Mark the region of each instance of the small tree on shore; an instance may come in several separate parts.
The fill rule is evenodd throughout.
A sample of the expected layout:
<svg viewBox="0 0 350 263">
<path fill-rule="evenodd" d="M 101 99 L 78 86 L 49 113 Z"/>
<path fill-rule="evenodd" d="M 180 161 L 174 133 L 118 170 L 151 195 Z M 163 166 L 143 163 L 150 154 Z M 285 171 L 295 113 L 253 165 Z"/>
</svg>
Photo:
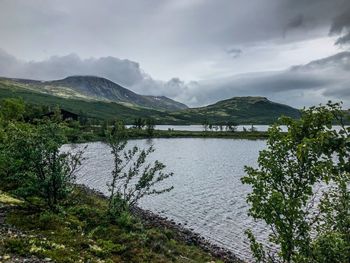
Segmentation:
<svg viewBox="0 0 350 263">
<path fill-rule="evenodd" d="M 147 158 L 155 150 L 152 146 L 147 149 L 141 150 L 136 146 L 126 151 L 127 141 L 125 126 L 120 122 L 115 125 L 116 129 L 108 135 L 108 145 L 110 146 L 114 159 L 114 168 L 112 172 L 112 177 L 111 181 L 108 185 L 109 195 L 109 199 L 108 214 L 114 219 L 119 216 L 122 212 L 127 211 L 132 207 L 137 205 L 139 200 L 144 196 L 161 194 L 169 191 L 173 189 L 173 187 L 167 187 L 159 189 L 156 187 L 159 183 L 173 175 L 173 173 L 164 173 L 165 165 L 158 161 L 156 161 L 152 164 L 147 163 Z"/>
<path fill-rule="evenodd" d="M 149 118 L 150 119 L 147 119 L 145 123 L 146 127 L 147 135 L 150 137 L 152 137 L 154 133 L 155 125 L 155 124 L 154 120 Z"/>
<path fill-rule="evenodd" d="M 350 169 L 349 158 L 350 152 L 349 129 L 342 125 L 339 133 L 332 128 L 332 124 L 344 117 L 339 104 L 328 104 L 327 106 L 313 107 L 302 112 L 301 120 L 293 120 L 289 118 L 283 118 L 280 122 L 288 127 L 288 131 L 285 135 L 277 124 L 269 129 L 269 138 L 267 142 L 267 149 L 260 152 L 257 169 L 250 167 L 246 167 L 247 176 L 242 178 L 242 182 L 252 186 L 252 192 L 248 196 L 247 200 L 251 207 L 249 213 L 253 218 L 264 220 L 271 230 L 269 237 L 270 247 L 259 243 L 251 231 L 246 231 L 251 243 L 251 249 L 257 262 L 349 262 L 350 258 L 350 202 L 349 195 Z M 317 184 L 327 184 L 331 182 L 335 190 L 328 190 L 318 195 L 315 190 Z M 317 198 L 321 198 L 321 202 L 315 202 Z"/>
<path fill-rule="evenodd" d="M 209 121 L 206 119 L 205 119 L 202 125 L 205 132 L 209 131 L 208 130 L 209 125 Z"/>
<path fill-rule="evenodd" d="M 134 121 L 133 128 L 141 130 L 144 128 L 145 124 L 145 120 L 141 118 L 136 118 Z"/>
<path fill-rule="evenodd" d="M 6 136 L 3 140 L 0 149 L 0 159 L 2 163 L 1 167 L 4 173 L 0 173 L 1 180 L 7 186 L 9 190 L 15 189 L 16 193 L 28 201 L 34 200 L 39 197 L 48 208 L 53 211 L 57 211 L 61 203 L 66 200 L 72 190 L 72 185 L 75 180 L 75 174 L 81 162 L 83 152 L 80 151 L 74 154 L 60 152 L 61 145 L 66 141 L 63 133 L 62 128 L 59 124 L 49 122 L 45 122 L 35 126 L 22 123 L 9 123 L 4 131 Z"/>
<path fill-rule="evenodd" d="M 226 130 L 231 132 L 235 132 L 237 130 L 237 126 L 238 126 L 236 123 L 232 122 L 228 122 L 226 125 Z"/>
</svg>

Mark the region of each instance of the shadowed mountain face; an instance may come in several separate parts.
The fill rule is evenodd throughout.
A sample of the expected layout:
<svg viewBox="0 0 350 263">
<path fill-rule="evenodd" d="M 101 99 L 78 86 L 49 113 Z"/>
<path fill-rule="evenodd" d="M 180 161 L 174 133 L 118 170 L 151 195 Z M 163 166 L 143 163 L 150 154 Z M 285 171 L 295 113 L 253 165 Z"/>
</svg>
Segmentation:
<svg viewBox="0 0 350 263">
<path fill-rule="evenodd" d="M 9 79 L 25 85 L 28 88 L 36 91 L 50 94 L 61 97 L 70 98 L 75 98 L 89 100 L 96 100 L 114 102 L 120 103 L 129 106 L 136 106 L 149 108 L 159 110 L 174 111 L 189 108 L 183 104 L 162 96 L 145 96 L 137 94 L 107 79 L 94 76 L 71 76 L 61 80 L 49 81 L 41 81 L 18 79 Z"/>
<path fill-rule="evenodd" d="M 77 92 L 96 99 L 107 100 L 116 102 L 120 102 L 133 104 L 138 106 L 161 110 L 168 110 L 170 111 L 182 109 L 186 109 L 188 107 L 183 104 L 170 99 L 166 97 L 159 96 L 145 96 L 137 94 L 107 79 L 99 77 L 91 76 L 72 76 L 64 79 L 55 81 L 45 82 L 46 85 L 69 87 Z"/>
</svg>

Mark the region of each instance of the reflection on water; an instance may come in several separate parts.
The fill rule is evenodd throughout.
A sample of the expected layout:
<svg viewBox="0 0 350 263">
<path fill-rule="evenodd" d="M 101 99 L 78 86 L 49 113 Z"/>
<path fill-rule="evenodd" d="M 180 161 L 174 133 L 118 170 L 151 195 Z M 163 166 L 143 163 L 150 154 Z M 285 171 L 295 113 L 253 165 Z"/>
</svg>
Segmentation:
<svg viewBox="0 0 350 263">
<path fill-rule="evenodd" d="M 196 138 L 174 139 L 135 140 L 130 142 L 129 146 L 136 144 L 141 147 L 153 144 L 156 150 L 151 157 L 152 161 L 158 159 L 167 165 L 167 170 L 174 172 L 174 176 L 163 184 L 174 186 L 174 190 L 162 195 L 144 198 L 140 205 L 145 208 L 184 224 L 214 242 L 231 250 L 237 255 L 244 259 L 249 258 L 249 246 L 243 231 L 248 228 L 252 228 L 261 236 L 266 236 L 266 227 L 260 222 L 255 222 L 247 216 L 248 207 L 245 201 L 246 196 L 249 191 L 249 187 L 241 184 L 240 179 L 244 174 L 244 165 L 256 166 L 258 152 L 265 147 L 265 141 L 261 140 L 200 139 Z M 104 143 L 89 143 L 84 156 L 86 157 L 82 168 L 79 172 L 78 181 L 107 193 L 106 183 L 110 178 L 110 173 L 113 165 L 110 151 Z M 67 150 L 73 146 L 66 145 L 63 150 Z"/>
</svg>

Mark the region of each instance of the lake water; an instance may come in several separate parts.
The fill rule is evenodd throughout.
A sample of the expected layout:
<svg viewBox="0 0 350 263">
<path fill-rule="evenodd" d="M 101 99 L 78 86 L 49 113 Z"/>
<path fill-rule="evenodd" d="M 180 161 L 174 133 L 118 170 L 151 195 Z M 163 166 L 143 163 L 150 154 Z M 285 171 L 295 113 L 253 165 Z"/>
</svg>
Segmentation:
<svg viewBox="0 0 350 263">
<path fill-rule="evenodd" d="M 247 216 L 248 207 L 245 201 L 246 196 L 250 189 L 248 185 L 242 185 L 240 180 L 244 174 L 244 165 L 256 166 L 258 154 L 265 146 L 265 141 L 261 140 L 204 139 L 198 138 L 179 138 L 177 139 L 130 140 L 129 146 L 136 144 L 141 147 L 146 147 L 153 144 L 156 150 L 151 156 L 150 160 L 158 160 L 167 165 L 167 170 L 174 172 L 174 176 L 167 181 L 163 186 L 174 186 L 173 191 L 157 196 L 148 197 L 142 200 L 140 206 L 174 220 L 179 223 L 186 224 L 186 228 L 191 228 L 214 243 L 232 250 L 235 254 L 243 259 L 250 259 L 249 245 L 243 232 L 248 228 L 252 228 L 257 235 L 261 237 L 266 236 L 266 227 L 260 222 L 255 222 Z M 79 172 L 78 181 L 107 194 L 106 183 L 110 180 L 113 161 L 108 147 L 102 143 L 89 143 L 84 155 L 86 158 Z M 64 152 L 77 147 L 82 147 L 86 144 L 79 145 L 67 145 L 63 147 Z"/>
</svg>

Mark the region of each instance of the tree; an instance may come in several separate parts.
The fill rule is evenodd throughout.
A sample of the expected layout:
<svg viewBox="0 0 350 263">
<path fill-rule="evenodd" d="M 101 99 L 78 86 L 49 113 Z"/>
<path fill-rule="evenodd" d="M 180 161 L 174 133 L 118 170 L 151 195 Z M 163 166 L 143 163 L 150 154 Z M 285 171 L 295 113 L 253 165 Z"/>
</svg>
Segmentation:
<svg viewBox="0 0 350 263">
<path fill-rule="evenodd" d="M 232 122 L 228 122 L 226 125 L 226 130 L 231 132 L 235 132 L 237 129 L 237 124 Z"/>
<path fill-rule="evenodd" d="M 22 99 L 6 98 L 8 99 L 3 99 L 0 103 L 0 114 L 2 117 L 4 121 L 18 120 L 22 120 L 25 112 L 25 105 Z"/>
<path fill-rule="evenodd" d="M 208 130 L 209 125 L 209 121 L 206 119 L 205 119 L 202 125 L 205 132 L 209 131 Z"/>
<path fill-rule="evenodd" d="M 9 123 L 5 130 L 6 136 L 0 148 L 1 172 L 1 180 L 9 190 L 14 190 L 20 196 L 29 201 L 34 197 L 39 197 L 50 210 L 57 211 L 62 201 L 66 200 L 72 189 L 72 184 L 75 180 L 75 174 L 82 158 L 82 150 L 75 153 L 60 153 L 60 146 L 66 141 L 60 124 L 48 122 L 36 126 L 22 123 Z"/>
<path fill-rule="evenodd" d="M 99 135 L 103 137 L 107 136 L 108 132 L 108 122 L 109 121 L 105 120 L 101 122 L 103 123 L 101 124 L 100 122 L 100 128 Z"/>
<path fill-rule="evenodd" d="M 66 200 L 72 190 L 72 184 L 75 182 L 77 170 L 81 163 L 83 152 L 82 150 L 75 153 L 64 153 L 60 152 L 61 145 L 65 142 L 65 138 L 59 125 L 52 123 L 48 123 L 39 127 L 38 130 L 37 136 L 34 140 L 34 146 L 32 150 L 32 161 L 34 165 L 35 180 L 33 183 L 35 194 L 44 199 L 48 207 L 52 210 L 56 210 L 60 204 L 60 202 Z"/>
<path fill-rule="evenodd" d="M 251 185 L 252 191 L 246 198 L 251 207 L 248 213 L 255 219 L 264 220 L 271 230 L 269 237 L 270 246 L 265 246 L 258 242 L 252 232 L 248 229 L 247 234 L 251 242 L 251 249 L 257 262 L 348 262 L 350 253 L 349 230 L 350 221 L 349 210 L 349 144 L 348 129 L 343 126 L 339 133 L 332 128 L 332 124 L 343 117 L 343 113 L 339 105 L 330 103 L 326 106 L 314 107 L 303 111 L 300 121 L 289 118 L 283 118 L 280 123 L 288 126 L 288 131 L 285 135 L 277 124 L 269 128 L 269 138 L 267 142 L 267 149 L 260 152 L 258 162 L 259 168 L 246 167 L 247 176 L 242 178 L 243 183 Z M 328 190 L 320 196 L 315 189 L 318 184 L 330 184 L 336 185 L 337 191 Z M 336 251 L 339 260 L 333 257 L 332 261 L 327 261 L 322 253 L 328 250 Z M 329 205 L 329 195 L 336 192 L 339 206 L 333 207 Z M 338 248 L 331 246 L 336 240 Z M 316 202 L 317 198 L 321 198 L 322 202 Z M 315 237 L 310 233 L 317 233 Z M 331 220 L 326 220 L 329 216 Z"/>
<path fill-rule="evenodd" d="M 127 133 L 124 125 L 120 122 L 115 125 L 116 129 L 111 132 L 108 137 L 108 145 L 110 146 L 114 159 L 114 168 L 112 172 L 112 181 L 108 184 L 109 192 L 109 205 L 108 212 L 113 220 L 123 212 L 136 205 L 141 198 L 148 195 L 155 195 L 170 191 L 174 187 L 168 187 L 157 189 L 156 187 L 159 183 L 173 175 L 172 173 L 164 173 L 165 165 L 158 161 L 156 161 L 152 164 L 147 163 L 147 157 L 155 150 L 152 146 L 147 149 L 140 150 L 136 145 L 132 149 L 126 150 L 127 142 Z"/>
<path fill-rule="evenodd" d="M 154 132 L 155 126 L 154 120 L 152 119 L 147 119 L 146 122 L 146 130 L 149 137 L 152 137 Z"/>
<path fill-rule="evenodd" d="M 136 118 L 134 121 L 134 123 L 133 128 L 142 130 L 144 128 L 145 124 L 145 120 L 144 120 L 141 118 Z"/>
<path fill-rule="evenodd" d="M 255 132 L 258 130 L 256 129 L 258 128 L 254 127 L 253 123 L 249 129 L 250 132 Z"/>
</svg>

